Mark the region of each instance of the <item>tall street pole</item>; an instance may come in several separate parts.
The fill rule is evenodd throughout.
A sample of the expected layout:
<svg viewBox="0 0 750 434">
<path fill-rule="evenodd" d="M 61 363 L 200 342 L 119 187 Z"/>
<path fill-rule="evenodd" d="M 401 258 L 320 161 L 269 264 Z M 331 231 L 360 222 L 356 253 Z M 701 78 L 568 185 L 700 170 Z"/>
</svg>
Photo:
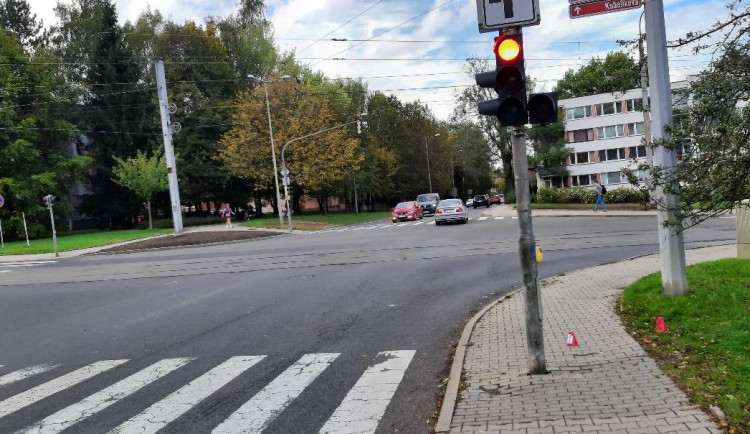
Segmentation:
<svg viewBox="0 0 750 434">
<path fill-rule="evenodd" d="M 427 164 L 428 176 L 429 188 L 429 192 L 432 192 L 431 174 L 428 147 L 428 139 L 429 138 L 425 137 L 425 148 Z"/>
<path fill-rule="evenodd" d="M 261 79 L 263 86 L 267 111 L 271 145 L 271 149 L 273 166 L 275 187 L 279 223 L 279 227 L 283 226 L 283 219 L 281 207 L 281 200 L 278 177 L 277 165 L 275 153 L 275 149 L 271 116 L 269 99 L 267 89 L 267 81 Z"/>
<path fill-rule="evenodd" d="M 183 231 L 182 213 L 177 174 L 176 163 L 172 141 L 172 126 L 169 114 L 169 105 L 166 86 L 166 82 L 163 61 L 159 60 L 155 64 L 155 70 L 163 136 L 165 151 L 165 156 L 167 167 L 167 172 L 174 229 L 176 234 L 181 234 Z"/>
<path fill-rule="evenodd" d="M 677 162 L 674 150 L 666 149 L 661 142 L 669 138 L 669 133 L 665 130 L 672 125 L 672 114 L 671 95 L 663 4 L 663 0 L 651 0 L 644 3 L 645 24 L 648 53 L 649 80 L 652 108 L 652 133 L 654 144 L 654 166 L 660 166 L 667 178 L 673 178 Z M 681 228 L 673 223 L 682 224 L 677 216 L 680 200 L 679 195 L 666 192 L 659 186 L 656 191 L 656 200 L 662 202 L 658 208 L 658 231 L 660 250 L 662 285 L 663 295 L 673 296 L 686 295 L 688 291 L 683 235 Z M 674 222 L 667 227 L 667 221 Z"/>
<path fill-rule="evenodd" d="M 531 211 L 530 188 L 526 150 L 525 133 L 522 128 L 513 128 L 512 143 L 513 161 L 517 202 L 517 212 L 520 229 L 519 250 L 525 289 L 525 319 L 527 338 L 527 343 L 529 374 L 547 374 L 542 319 L 542 309 L 541 298 L 538 291 L 536 253 L 536 246 L 533 231 Z"/>
</svg>

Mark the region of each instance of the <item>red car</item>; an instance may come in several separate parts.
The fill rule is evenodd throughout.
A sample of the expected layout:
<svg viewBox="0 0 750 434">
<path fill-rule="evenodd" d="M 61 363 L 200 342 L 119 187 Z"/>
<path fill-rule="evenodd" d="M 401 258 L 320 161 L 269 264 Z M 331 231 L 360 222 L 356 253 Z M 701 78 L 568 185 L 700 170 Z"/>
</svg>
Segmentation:
<svg viewBox="0 0 750 434">
<path fill-rule="evenodd" d="M 505 203 L 504 196 L 503 194 L 498 194 L 490 196 L 489 203 L 492 204 L 503 204 Z"/>
<path fill-rule="evenodd" d="M 409 201 L 407 202 L 400 202 L 392 209 L 391 214 L 391 221 L 395 223 L 401 221 L 414 220 L 423 218 L 422 208 L 414 201 Z"/>
</svg>

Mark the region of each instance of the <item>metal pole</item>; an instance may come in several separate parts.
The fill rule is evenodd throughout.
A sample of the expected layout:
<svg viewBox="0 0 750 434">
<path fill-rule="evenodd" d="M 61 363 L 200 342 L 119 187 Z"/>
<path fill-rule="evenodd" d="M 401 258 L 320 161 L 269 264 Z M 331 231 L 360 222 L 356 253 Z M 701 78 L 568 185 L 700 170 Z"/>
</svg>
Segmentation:
<svg viewBox="0 0 750 434">
<path fill-rule="evenodd" d="M 22 216 L 24 227 L 25 234 L 27 247 L 30 247 L 27 225 L 24 212 L 22 212 Z"/>
<path fill-rule="evenodd" d="M 52 197 L 50 194 L 47 198 L 47 201 L 50 214 L 53 241 L 53 245 L 55 256 L 59 258 L 58 245 L 55 225 L 54 218 L 53 209 L 51 201 L 52 201 Z"/>
<path fill-rule="evenodd" d="M 674 151 L 664 147 L 660 142 L 669 138 L 666 128 L 672 125 L 672 110 L 663 4 L 663 0 L 651 0 L 644 3 L 644 8 L 648 54 L 649 81 L 652 98 L 652 110 L 654 150 L 654 166 L 661 166 L 667 178 L 674 176 L 676 164 L 676 156 Z M 665 193 L 663 188 L 657 187 L 656 198 L 663 203 L 658 208 L 658 232 L 660 248 L 662 287 L 663 294 L 670 296 L 686 295 L 688 291 L 686 272 L 684 244 L 681 228 L 674 224 L 667 226 L 666 221 L 682 223 L 677 215 L 680 201 L 678 194 Z"/>
<path fill-rule="evenodd" d="M 427 137 L 425 137 L 425 148 L 427 164 L 428 174 L 429 188 L 429 192 L 430 192 L 434 191 L 432 190 L 431 175 L 430 164 L 427 141 L 428 141 Z"/>
<path fill-rule="evenodd" d="M 0 244 L 2 252 L 4 253 L 4 241 L 2 227 L 2 223 L 0 219 Z"/>
<path fill-rule="evenodd" d="M 536 253 L 536 248 L 532 223 L 529 179 L 528 174 L 528 164 L 526 152 L 525 134 L 522 128 L 513 129 L 512 140 L 513 161 L 517 199 L 517 209 L 520 231 L 519 250 L 525 288 L 525 317 L 527 340 L 529 374 L 547 374 L 544 346 L 541 297 L 538 292 Z"/>
<path fill-rule="evenodd" d="M 166 161 L 172 213 L 175 232 L 179 234 L 183 232 L 182 213 L 177 174 L 176 164 L 172 142 L 172 128 L 169 113 L 169 105 L 166 86 L 166 82 L 163 61 L 159 60 L 155 62 L 155 70 L 161 119 Z"/>
<path fill-rule="evenodd" d="M 292 213 L 288 190 L 288 185 L 284 185 L 284 192 L 287 212 L 288 228 L 291 233 L 293 229 L 292 217 Z"/>
<path fill-rule="evenodd" d="M 277 165 L 275 153 L 275 149 L 271 116 L 269 99 L 267 89 L 267 81 L 262 80 L 265 98 L 269 128 L 271 145 L 272 161 L 273 163 L 274 179 L 278 213 L 279 222 L 279 226 L 283 227 L 283 218 L 281 208 L 281 200 L 278 177 Z"/>
<path fill-rule="evenodd" d="M 653 167 L 653 150 L 651 146 L 652 142 L 651 137 L 651 128 L 650 109 L 648 89 L 648 81 L 646 59 L 644 52 L 644 35 L 639 34 L 639 55 L 641 64 L 640 78 L 642 93 L 642 111 L 644 119 L 644 135 L 646 147 L 646 156 L 648 165 Z M 639 32 L 640 34 L 640 19 L 639 21 Z"/>
<path fill-rule="evenodd" d="M 354 190 L 355 208 L 355 212 L 358 216 L 358 204 L 357 187 L 356 180 L 354 180 Z"/>
</svg>

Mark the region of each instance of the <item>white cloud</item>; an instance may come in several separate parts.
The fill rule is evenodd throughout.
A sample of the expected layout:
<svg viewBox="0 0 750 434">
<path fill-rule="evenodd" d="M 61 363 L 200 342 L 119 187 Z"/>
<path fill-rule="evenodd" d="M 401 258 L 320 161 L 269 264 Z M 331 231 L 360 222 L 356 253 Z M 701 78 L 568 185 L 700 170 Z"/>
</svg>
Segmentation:
<svg viewBox="0 0 750 434">
<path fill-rule="evenodd" d="M 277 44 L 284 51 L 298 50 L 298 58 L 331 77 L 370 77 L 396 75 L 401 77 L 368 79 L 371 90 L 382 90 L 473 84 L 473 78 L 461 73 L 462 59 L 473 56 L 490 58 L 493 33 L 478 34 L 475 2 L 471 0 L 457 0 L 376 37 L 378 33 L 385 31 L 442 4 L 448 0 L 412 1 L 384 0 L 323 40 L 302 51 L 302 49 L 375 4 L 379 0 L 266 0 L 268 17 L 272 23 Z M 539 80 L 541 86 L 551 88 L 567 69 L 579 67 L 595 56 L 603 57 L 609 52 L 622 49 L 614 41 L 637 39 L 641 9 L 575 19 L 568 18 L 568 3 L 564 0 L 540 0 L 541 24 L 523 29 L 528 72 Z M 222 16 L 236 10 L 237 0 L 116 0 L 120 21 L 133 20 L 149 5 L 179 23 L 189 19 L 199 22 L 207 15 Z M 716 20 L 726 16 L 725 2 L 721 0 L 665 0 L 665 13 L 668 39 L 675 39 L 690 30 L 705 28 Z M 452 109 L 453 89 L 434 89 L 392 91 L 405 101 L 420 100 L 427 103 L 439 119 L 447 119 Z M 670 52 L 670 71 L 674 80 L 704 68 L 710 58 L 706 55 L 694 56 L 687 50 Z M 52 10 L 56 0 L 30 0 L 32 10 L 48 25 L 56 21 Z M 451 41 L 447 42 L 354 42 L 371 38 L 405 41 Z M 318 60 L 335 55 L 348 60 Z M 457 41 L 487 41 L 481 44 L 457 43 Z M 348 42 L 332 42 L 330 38 L 347 38 Z M 434 73 L 453 73 L 433 76 L 423 76 Z"/>
</svg>

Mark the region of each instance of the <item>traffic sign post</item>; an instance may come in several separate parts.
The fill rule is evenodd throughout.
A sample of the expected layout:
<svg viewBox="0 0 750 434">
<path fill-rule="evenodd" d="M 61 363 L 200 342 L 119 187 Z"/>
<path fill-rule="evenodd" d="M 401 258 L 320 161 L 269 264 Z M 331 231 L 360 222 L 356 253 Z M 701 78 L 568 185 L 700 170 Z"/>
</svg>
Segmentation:
<svg viewBox="0 0 750 434">
<path fill-rule="evenodd" d="M 508 27 L 512 27 L 538 25 L 540 21 L 539 5 L 538 0 L 476 0 L 479 32 L 484 33 L 490 32 Z"/>
<path fill-rule="evenodd" d="M 642 0 L 594 0 L 596 1 L 575 2 L 571 1 L 572 4 L 569 5 L 569 17 L 573 19 L 589 16 L 640 8 L 642 4 Z"/>
</svg>

